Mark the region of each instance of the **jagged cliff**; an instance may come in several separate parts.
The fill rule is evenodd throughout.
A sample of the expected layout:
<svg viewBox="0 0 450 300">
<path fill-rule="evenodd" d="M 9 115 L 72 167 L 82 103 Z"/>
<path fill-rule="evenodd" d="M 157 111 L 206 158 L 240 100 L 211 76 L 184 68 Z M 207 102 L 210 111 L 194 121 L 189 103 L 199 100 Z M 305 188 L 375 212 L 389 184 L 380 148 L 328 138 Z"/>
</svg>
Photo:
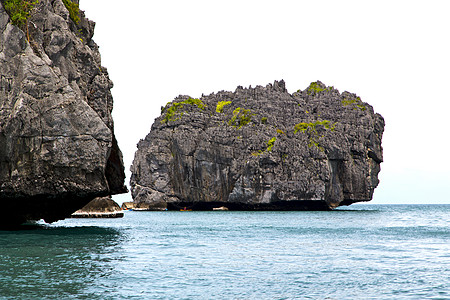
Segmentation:
<svg viewBox="0 0 450 300">
<path fill-rule="evenodd" d="M 113 101 L 110 90 L 113 86 L 106 69 L 102 67 L 98 47 L 92 39 L 95 23 L 85 18 L 76 1 L 41 0 L 29 9 L 26 23 L 19 24 L 15 20 L 17 13 L 11 7 L 11 1 L 1 0 L 0 5 L 0 203 L 6 215 L 0 217 L 2 223 L 19 222 L 44 218 L 48 222 L 63 219 L 96 197 L 125 192 L 122 155 L 115 139 L 112 115 Z"/>
<path fill-rule="evenodd" d="M 361 201 L 370 201 L 377 185 L 382 153 L 381 141 L 385 123 L 381 115 L 375 114 L 373 108 L 353 93 L 339 91 L 320 82 L 314 82 L 307 89 L 290 94 L 282 81 L 264 87 L 248 88 L 238 87 L 235 92 L 221 92 L 196 99 L 185 96 L 180 96 L 165 106 L 160 117 L 156 119 L 149 134 L 139 142 L 131 170 L 131 191 L 136 206 L 152 209 L 177 209 L 181 207 L 196 209 L 209 209 L 223 205 L 231 209 L 290 209 L 328 209 Z"/>
</svg>

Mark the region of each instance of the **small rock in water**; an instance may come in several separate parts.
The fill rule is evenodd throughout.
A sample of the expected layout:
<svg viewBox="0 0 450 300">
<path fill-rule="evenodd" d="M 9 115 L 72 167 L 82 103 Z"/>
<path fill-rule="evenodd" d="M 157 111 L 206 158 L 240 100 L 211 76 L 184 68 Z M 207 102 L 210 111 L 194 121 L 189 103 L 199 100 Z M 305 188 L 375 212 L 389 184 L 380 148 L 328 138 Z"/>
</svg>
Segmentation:
<svg viewBox="0 0 450 300">
<path fill-rule="evenodd" d="M 109 197 L 98 197 L 93 200 L 86 205 L 82 208 L 71 215 L 72 218 L 120 218 L 124 216 L 124 214 L 120 206 L 114 201 Z"/>
</svg>

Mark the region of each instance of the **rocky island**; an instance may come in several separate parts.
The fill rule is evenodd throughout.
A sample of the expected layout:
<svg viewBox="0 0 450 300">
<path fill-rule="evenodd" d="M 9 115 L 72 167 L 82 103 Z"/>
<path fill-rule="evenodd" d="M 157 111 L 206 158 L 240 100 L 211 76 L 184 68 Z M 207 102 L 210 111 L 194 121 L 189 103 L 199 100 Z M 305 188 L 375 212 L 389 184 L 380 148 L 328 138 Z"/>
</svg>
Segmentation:
<svg viewBox="0 0 450 300">
<path fill-rule="evenodd" d="M 0 0 L 0 203 L 5 213 L 0 218 L 0 224 L 14 224 L 26 221 L 43 219 L 48 222 L 64 219 L 96 197 L 126 192 L 122 155 L 114 135 L 114 126 L 112 117 L 113 101 L 110 90 L 113 86 L 106 68 L 102 66 L 98 47 L 92 39 L 95 23 L 87 19 L 78 7 L 78 1 L 64 0 L 50 0 L 28 1 Z"/>
<path fill-rule="evenodd" d="M 342 92 L 319 81 L 311 83 L 305 90 L 299 90 L 291 94 L 286 90 L 284 80 L 265 86 L 244 88 L 239 86 L 234 92 L 223 91 L 198 98 L 181 95 L 161 109 L 161 115 L 154 122 L 148 135 L 139 143 L 131 169 L 132 174 L 130 182 L 133 200 L 136 207 L 154 210 L 188 208 L 198 210 L 209 210 L 223 206 L 231 210 L 326 210 L 362 201 L 370 201 L 379 182 L 378 175 L 383 158 L 381 143 L 385 120 L 357 95 L 349 92 Z"/>
</svg>

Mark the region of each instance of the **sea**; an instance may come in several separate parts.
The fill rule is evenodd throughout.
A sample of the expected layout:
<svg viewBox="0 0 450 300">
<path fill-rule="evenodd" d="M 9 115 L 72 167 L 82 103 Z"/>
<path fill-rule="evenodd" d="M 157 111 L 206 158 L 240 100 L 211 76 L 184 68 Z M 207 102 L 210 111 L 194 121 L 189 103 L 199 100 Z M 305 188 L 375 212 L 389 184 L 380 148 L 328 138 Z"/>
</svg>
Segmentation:
<svg viewBox="0 0 450 300">
<path fill-rule="evenodd" d="M 14 230 L 0 232 L 0 299 L 450 299 L 450 205 L 388 205 L 356 204 L 332 211 L 252 212 L 213 211 L 209 212 L 182 211 L 147 212 L 127 211 L 122 219 L 68 219 L 51 224 L 28 224 Z"/>
</svg>

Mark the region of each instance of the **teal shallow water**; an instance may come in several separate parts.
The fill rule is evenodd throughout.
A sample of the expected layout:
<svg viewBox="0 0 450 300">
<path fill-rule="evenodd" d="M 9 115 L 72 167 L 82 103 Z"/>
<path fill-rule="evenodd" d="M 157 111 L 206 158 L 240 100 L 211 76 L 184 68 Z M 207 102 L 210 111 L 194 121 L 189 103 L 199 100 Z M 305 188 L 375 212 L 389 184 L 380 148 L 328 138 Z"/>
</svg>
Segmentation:
<svg viewBox="0 0 450 300">
<path fill-rule="evenodd" d="M 344 209 L 328 212 L 126 212 L 124 219 L 69 219 L 49 225 L 30 226 L 14 231 L 0 231 L 0 299 L 284 299 L 450 299 L 450 205 L 355 205 Z"/>
</svg>

